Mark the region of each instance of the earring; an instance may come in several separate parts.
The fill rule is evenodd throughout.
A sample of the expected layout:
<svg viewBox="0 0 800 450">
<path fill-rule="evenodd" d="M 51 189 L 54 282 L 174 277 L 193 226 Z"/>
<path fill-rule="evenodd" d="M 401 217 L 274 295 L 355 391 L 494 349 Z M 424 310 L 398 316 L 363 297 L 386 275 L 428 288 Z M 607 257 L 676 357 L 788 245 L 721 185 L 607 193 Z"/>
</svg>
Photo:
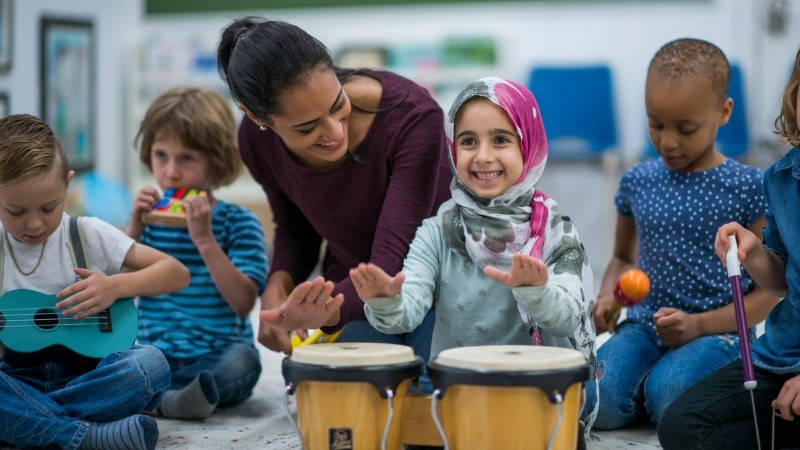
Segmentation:
<svg viewBox="0 0 800 450">
<path fill-rule="evenodd" d="M 261 125 L 259 125 L 259 130 L 261 131 L 265 131 L 268 129 L 265 126 Z"/>
</svg>

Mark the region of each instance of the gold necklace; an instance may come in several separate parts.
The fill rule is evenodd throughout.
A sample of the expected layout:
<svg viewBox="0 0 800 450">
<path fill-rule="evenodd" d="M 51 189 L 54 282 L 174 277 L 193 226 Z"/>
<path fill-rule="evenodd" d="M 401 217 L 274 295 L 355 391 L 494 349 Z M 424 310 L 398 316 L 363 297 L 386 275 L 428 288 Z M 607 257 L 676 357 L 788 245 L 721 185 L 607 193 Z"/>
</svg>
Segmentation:
<svg viewBox="0 0 800 450">
<path fill-rule="evenodd" d="M 43 242 L 40 254 L 38 260 L 36 264 L 31 271 L 27 272 L 23 271 L 17 261 L 10 240 L 9 240 L 7 231 L 3 234 L 5 234 L 5 239 L 11 256 L 14 263 L 16 267 L 23 276 L 28 276 L 35 272 L 38 268 L 42 261 L 46 244 L 47 242 L 47 236 Z"/>
</svg>

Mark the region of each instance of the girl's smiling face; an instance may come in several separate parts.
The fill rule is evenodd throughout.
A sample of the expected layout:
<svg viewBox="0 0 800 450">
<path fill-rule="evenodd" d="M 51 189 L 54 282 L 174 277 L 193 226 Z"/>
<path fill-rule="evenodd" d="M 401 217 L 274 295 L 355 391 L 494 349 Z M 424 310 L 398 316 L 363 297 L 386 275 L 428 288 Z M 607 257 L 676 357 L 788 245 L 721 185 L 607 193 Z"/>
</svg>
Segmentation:
<svg viewBox="0 0 800 450">
<path fill-rule="evenodd" d="M 457 175 L 461 182 L 477 196 L 487 199 L 497 197 L 505 192 L 518 181 L 523 172 L 524 164 L 518 135 L 514 131 L 514 127 L 503 109 L 486 98 L 477 97 L 463 105 L 456 117 L 454 134 L 456 167 Z"/>
</svg>

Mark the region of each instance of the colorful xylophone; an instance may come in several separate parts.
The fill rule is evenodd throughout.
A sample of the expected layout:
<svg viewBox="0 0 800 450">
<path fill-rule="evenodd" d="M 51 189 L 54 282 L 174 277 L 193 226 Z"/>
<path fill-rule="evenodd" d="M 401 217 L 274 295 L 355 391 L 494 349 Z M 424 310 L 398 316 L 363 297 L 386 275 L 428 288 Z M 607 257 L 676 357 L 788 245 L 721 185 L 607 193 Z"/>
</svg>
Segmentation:
<svg viewBox="0 0 800 450">
<path fill-rule="evenodd" d="M 154 205 L 153 209 L 149 212 L 142 213 L 141 219 L 144 224 L 160 225 L 178 227 L 187 227 L 184 209 L 182 205 L 182 200 L 194 195 L 203 196 L 207 195 L 205 191 L 198 191 L 194 189 L 180 188 L 182 189 L 167 189 L 162 199 Z"/>
</svg>

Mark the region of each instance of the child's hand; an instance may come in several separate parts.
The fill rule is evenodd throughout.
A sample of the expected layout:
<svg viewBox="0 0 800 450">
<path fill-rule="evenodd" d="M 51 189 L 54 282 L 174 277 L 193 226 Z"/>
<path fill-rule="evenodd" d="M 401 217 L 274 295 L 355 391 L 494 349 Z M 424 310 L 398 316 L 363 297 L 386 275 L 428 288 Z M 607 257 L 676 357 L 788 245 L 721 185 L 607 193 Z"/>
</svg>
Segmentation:
<svg viewBox="0 0 800 450">
<path fill-rule="evenodd" d="M 620 308 L 615 308 L 614 305 L 615 301 L 613 294 L 607 293 L 606 294 L 600 293 L 592 309 L 592 315 L 597 335 L 598 334 L 607 331 L 613 334 L 615 332 L 616 326 L 621 310 Z"/>
<path fill-rule="evenodd" d="M 720 227 L 717 232 L 714 244 L 715 251 L 725 267 L 726 265 L 726 253 L 730 246 L 728 235 L 735 235 L 736 237 L 738 250 L 737 255 L 740 262 L 744 263 L 748 254 L 753 250 L 764 247 L 759 238 L 751 231 L 736 222 L 730 222 Z"/>
<path fill-rule="evenodd" d="M 782 387 L 777 398 L 772 401 L 772 407 L 779 409 L 780 415 L 784 420 L 793 421 L 795 415 L 800 415 L 800 374 L 787 380 Z"/>
<path fill-rule="evenodd" d="M 211 224 L 211 206 L 208 196 L 203 196 L 193 195 L 182 200 L 182 206 L 186 213 L 187 224 L 190 237 L 197 247 L 209 242 L 214 239 Z"/>
<path fill-rule="evenodd" d="M 378 297 L 393 297 L 400 294 L 405 275 L 401 272 L 392 277 L 375 264 L 371 263 L 360 263 L 356 268 L 350 269 L 349 275 L 360 298 L 365 301 Z"/>
<path fill-rule="evenodd" d="M 58 293 L 56 298 L 65 299 L 56 304 L 56 308 L 64 310 L 61 315 L 66 316 L 75 315 L 75 319 L 82 319 L 96 314 L 110 307 L 117 299 L 115 284 L 111 278 L 103 273 L 81 268 L 74 268 L 75 273 L 83 279 L 72 284 Z"/>
<path fill-rule="evenodd" d="M 521 286 L 542 286 L 548 281 L 548 275 L 547 266 L 542 262 L 537 259 L 527 255 L 518 254 L 514 254 L 512 260 L 510 270 L 505 272 L 492 266 L 485 266 L 484 273 L 488 276 L 502 283 L 511 288 Z"/>
<path fill-rule="evenodd" d="M 141 233 L 143 228 L 143 224 L 141 220 L 141 214 L 145 212 L 150 212 L 155 204 L 160 200 L 160 196 L 158 190 L 150 186 L 146 186 L 139 190 L 134 201 L 129 227 L 129 235 L 134 235 L 138 237 Z"/>
<path fill-rule="evenodd" d="M 675 308 L 662 307 L 652 316 L 656 327 L 656 333 L 663 344 L 672 347 L 677 347 L 685 344 L 702 335 L 696 316 Z"/>
<path fill-rule="evenodd" d="M 303 328 L 319 328 L 325 325 L 335 311 L 340 307 L 344 300 L 344 295 L 340 293 L 334 297 L 331 296 L 334 286 L 333 282 L 325 281 L 322 277 L 318 277 L 312 281 L 306 281 L 297 285 L 289 295 L 288 300 L 281 305 L 274 309 L 260 311 L 260 320 L 268 325 L 272 325 L 284 330 L 289 330 Z"/>
</svg>

